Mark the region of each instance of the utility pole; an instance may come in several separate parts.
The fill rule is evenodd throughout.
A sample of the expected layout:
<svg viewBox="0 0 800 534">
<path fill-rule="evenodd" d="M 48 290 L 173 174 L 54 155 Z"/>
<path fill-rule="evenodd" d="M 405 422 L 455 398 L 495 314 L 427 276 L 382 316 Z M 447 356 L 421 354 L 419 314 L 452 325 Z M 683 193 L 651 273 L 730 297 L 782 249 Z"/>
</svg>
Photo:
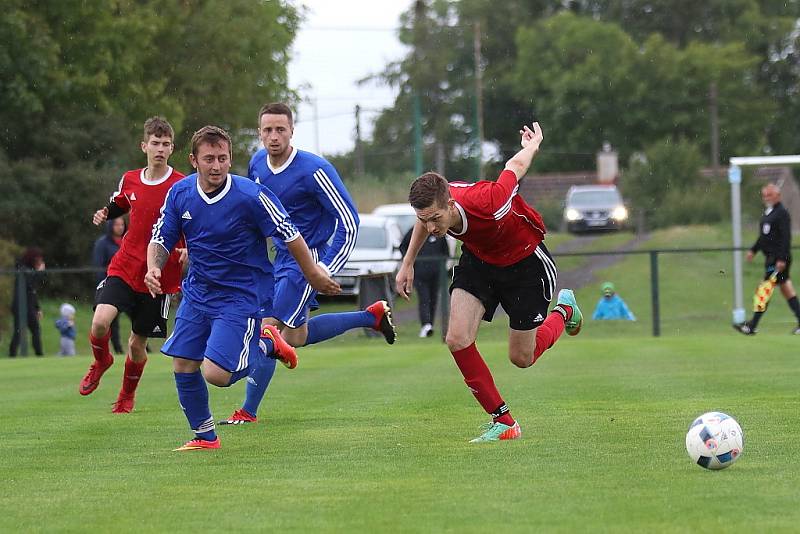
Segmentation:
<svg viewBox="0 0 800 534">
<path fill-rule="evenodd" d="M 715 178 L 719 177 L 719 160 L 720 156 L 719 137 L 718 97 L 718 91 L 716 82 L 711 81 L 709 89 L 709 103 L 710 125 L 710 131 L 711 137 L 710 141 L 711 149 L 711 165 L 713 170 L 713 174 Z"/>
<path fill-rule="evenodd" d="M 479 20 L 474 23 L 473 42 L 475 78 L 475 123 L 477 152 L 476 155 L 476 176 L 475 181 L 479 181 L 482 177 L 482 146 L 484 137 L 483 128 L 482 62 L 481 45 L 481 24 Z"/>
<path fill-rule="evenodd" d="M 360 119 L 360 105 L 356 104 L 355 107 L 355 131 L 356 135 L 355 144 L 355 172 L 358 177 L 365 175 L 364 157 L 361 134 Z"/>
<path fill-rule="evenodd" d="M 420 51 L 423 37 L 422 24 L 424 19 L 425 3 L 423 0 L 415 1 L 414 36 L 415 73 L 412 81 L 413 87 L 413 117 L 414 125 L 413 130 L 414 138 L 415 172 L 417 176 L 423 174 L 423 155 L 422 124 L 420 94 L 420 85 L 418 69 L 420 70 L 422 63 Z"/>
</svg>

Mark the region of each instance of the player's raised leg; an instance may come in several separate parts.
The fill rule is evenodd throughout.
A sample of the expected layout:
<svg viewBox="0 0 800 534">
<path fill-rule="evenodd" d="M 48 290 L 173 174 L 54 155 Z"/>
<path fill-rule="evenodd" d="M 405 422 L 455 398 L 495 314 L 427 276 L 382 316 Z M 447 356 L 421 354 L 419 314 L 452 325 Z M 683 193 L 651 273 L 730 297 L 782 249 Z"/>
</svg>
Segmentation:
<svg viewBox="0 0 800 534">
<path fill-rule="evenodd" d="M 84 396 L 90 394 L 96 390 L 105 371 L 112 365 L 114 360 L 109 348 L 110 330 L 110 325 L 118 313 L 117 307 L 107 304 L 98 304 L 93 316 L 89 339 L 94 359 L 79 386 L 79 393 Z"/>
</svg>

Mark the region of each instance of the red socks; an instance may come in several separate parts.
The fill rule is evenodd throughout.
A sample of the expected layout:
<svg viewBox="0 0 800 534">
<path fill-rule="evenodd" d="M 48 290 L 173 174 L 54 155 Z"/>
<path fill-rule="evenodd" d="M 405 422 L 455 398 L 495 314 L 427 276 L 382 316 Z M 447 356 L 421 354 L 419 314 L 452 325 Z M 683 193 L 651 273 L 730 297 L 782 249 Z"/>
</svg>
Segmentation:
<svg viewBox="0 0 800 534">
<path fill-rule="evenodd" d="M 146 359 L 141 362 L 134 362 L 128 354 L 126 359 L 122 385 L 121 394 L 133 396 L 135 392 L 147 361 Z"/>
<path fill-rule="evenodd" d="M 109 345 L 109 341 L 111 334 L 110 328 L 104 337 L 98 338 L 94 337 L 90 331 L 89 338 L 90 343 L 95 360 L 110 365 L 109 362 L 113 362 L 113 357 L 110 352 Z"/>
<path fill-rule="evenodd" d="M 495 385 L 491 373 L 477 349 L 474 343 L 463 349 L 452 352 L 455 362 L 462 374 L 466 384 L 485 411 L 493 416 L 494 420 L 510 426 L 514 424 L 514 420 L 511 416 L 507 406 L 500 395 Z"/>
<path fill-rule="evenodd" d="M 565 327 L 565 320 L 561 313 L 550 313 L 542 324 L 537 328 L 533 362 L 535 362 L 545 351 L 551 347 L 564 331 Z"/>
</svg>

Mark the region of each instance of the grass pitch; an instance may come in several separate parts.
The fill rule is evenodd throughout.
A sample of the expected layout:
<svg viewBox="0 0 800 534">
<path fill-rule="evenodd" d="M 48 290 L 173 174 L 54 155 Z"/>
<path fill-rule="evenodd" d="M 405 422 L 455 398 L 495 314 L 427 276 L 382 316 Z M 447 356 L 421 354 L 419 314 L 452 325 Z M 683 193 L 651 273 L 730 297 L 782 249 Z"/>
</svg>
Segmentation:
<svg viewBox="0 0 800 534">
<path fill-rule="evenodd" d="M 586 335 L 562 340 L 529 370 L 515 369 L 505 358 L 506 343 L 490 333 L 480 346 L 524 434 L 521 440 L 484 445 L 468 444 L 486 418 L 465 386 L 445 347 L 435 340 L 410 341 L 407 335 L 391 348 L 374 339 L 303 349 L 298 370 L 279 368 L 255 426 L 221 427 L 222 450 L 187 453 L 170 452 L 191 436 L 177 401 L 169 359 L 154 353 L 144 375 L 135 412 L 126 416 L 109 413 L 120 383 L 121 359 L 108 371 L 99 389 L 88 398 L 79 397 L 76 387 L 89 362 L 89 357 L 0 360 L 1 438 L 0 531 L 278 531 L 547 531 L 670 532 L 797 531 L 800 495 L 797 339 L 790 337 L 746 338 L 726 336 L 595 338 Z M 745 454 L 729 469 L 711 473 L 692 464 L 684 450 L 685 427 L 700 413 L 718 409 L 736 417 L 745 432 Z M 209 386 L 214 415 L 224 417 L 242 402 L 243 383 L 226 390 Z"/>
</svg>

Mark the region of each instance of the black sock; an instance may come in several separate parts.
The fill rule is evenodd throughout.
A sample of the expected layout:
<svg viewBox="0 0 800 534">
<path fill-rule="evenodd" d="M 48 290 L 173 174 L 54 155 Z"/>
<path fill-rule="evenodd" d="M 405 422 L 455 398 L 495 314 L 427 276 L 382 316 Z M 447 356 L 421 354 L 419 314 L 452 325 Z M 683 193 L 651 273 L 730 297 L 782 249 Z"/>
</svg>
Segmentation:
<svg viewBox="0 0 800 534">
<path fill-rule="evenodd" d="M 796 295 L 791 298 L 787 300 L 788 304 L 790 308 L 794 313 L 799 323 L 800 323 L 800 303 Z"/>
<path fill-rule="evenodd" d="M 749 323 L 750 326 L 752 330 L 755 330 L 761 318 L 764 313 L 764 311 L 760 312 L 754 312 L 754 313 L 753 317 Z"/>
</svg>

